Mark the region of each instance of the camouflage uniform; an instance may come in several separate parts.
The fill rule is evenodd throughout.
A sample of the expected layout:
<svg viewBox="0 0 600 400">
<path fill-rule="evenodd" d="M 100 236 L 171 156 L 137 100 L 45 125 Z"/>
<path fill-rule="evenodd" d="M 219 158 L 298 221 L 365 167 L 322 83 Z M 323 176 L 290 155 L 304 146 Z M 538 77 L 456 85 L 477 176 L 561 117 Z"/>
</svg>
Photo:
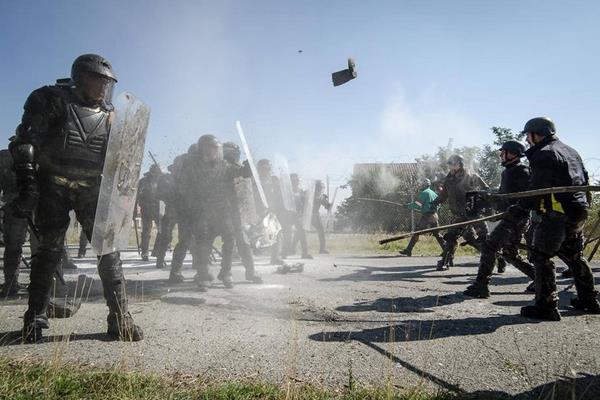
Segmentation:
<svg viewBox="0 0 600 400">
<path fill-rule="evenodd" d="M 442 189 L 438 197 L 434 202 L 436 206 L 447 201 L 452 215 L 451 223 L 458 223 L 470 219 L 466 214 L 466 193 L 471 191 L 487 189 L 487 184 L 475 173 L 469 174 L 462 168 L 454 174 L 450 173 L 447 175 L 442 184 Z M 477 226 L 471 226 L 449 229 L 444 236 L 444 246 L 442 255 L 442 259 L 438 262 L 438 269 L 442 270 L 446 269 L 453 264 L 454 255 L 458 244 L 458 239 L 462 236 L 468 243 L 479 249 L 481 244 L 481 239 L 487 235 L 487 227 L 482 223 Z"/>
</svg>

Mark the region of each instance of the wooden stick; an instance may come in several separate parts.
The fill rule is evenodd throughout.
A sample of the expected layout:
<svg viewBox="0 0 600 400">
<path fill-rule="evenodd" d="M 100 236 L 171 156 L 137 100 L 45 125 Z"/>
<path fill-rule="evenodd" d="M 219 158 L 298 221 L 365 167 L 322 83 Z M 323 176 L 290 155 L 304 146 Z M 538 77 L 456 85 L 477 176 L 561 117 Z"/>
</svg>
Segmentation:
<svg viewBox="0 0 600 400">
<path fill-rule="evenodd" d="M 399 240 L 410 236 L 423 234 L 428 233 L 436 232 L 441 230 L 445 230 L 453 228 L 457 228 L 467 226 L 473 224 L 490 220 L 503 218 L 504 216 L 508 215 L 508 212 L 504 212 L 484 217 L 477 219 L 461 222 L 453 224 L 430 228 L 412 232 L 405 233 L 400 235 L 381 240 L 379 242 L 380 245 Z"/>
<path fill-rule="evenodd" d="M 544 195 L 551 194 L 568 193 L 579 192 L 586 192 L 590 191 L 595 192 L 600 191 L 600 186 L 589 185 L 587 186 L 573 186 L 555 187 L 538 189 L 521 192 L 507 193 L 499 194 L 501 193 L 490 193 L 489 197 L 497 199 L 507 199 L 524 198 Z"/>
</svg>

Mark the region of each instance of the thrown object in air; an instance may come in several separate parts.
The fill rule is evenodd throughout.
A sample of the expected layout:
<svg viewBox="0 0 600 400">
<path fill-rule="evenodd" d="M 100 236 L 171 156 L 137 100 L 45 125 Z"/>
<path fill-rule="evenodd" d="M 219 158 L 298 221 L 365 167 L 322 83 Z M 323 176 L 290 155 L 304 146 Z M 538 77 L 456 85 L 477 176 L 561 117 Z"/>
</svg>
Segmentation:
<svg viewBox="0 0 600 400">
<path fill-rule="evenodd" d="M 332 79 L 334 87 L 341 85 L 357 77 L 356 66 L 354 61 L 352 58 L 348 58 L 348 68 L 343 70 L 332 73 Z"/>
</svg>

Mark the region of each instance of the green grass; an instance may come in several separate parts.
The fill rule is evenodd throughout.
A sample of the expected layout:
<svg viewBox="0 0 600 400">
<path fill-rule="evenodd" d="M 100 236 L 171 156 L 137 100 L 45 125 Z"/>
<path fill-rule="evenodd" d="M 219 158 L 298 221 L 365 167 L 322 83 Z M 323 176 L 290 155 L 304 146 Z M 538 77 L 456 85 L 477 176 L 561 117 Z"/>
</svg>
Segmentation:
<svg viewBox="0 0 600 400">
<path fill-rule="evenodd" d="M 356 400 L 360 399 L 433 400 L 457 399 L 451 393 L 429 393 L 418 387 L 411 390 L 400 391 L 394 388 L 376 388 L 370 389 L 354 387 L 340 391 L 330 391 L 309 385 L 299 385 L 294 383 L 284 384 L 280 386 L 257 383 L 229 383 L 214 385 L 199 383 L 192 377 L 170 376 L 163 377 L 114 369 L 106 369 L 77 366 L 69 364 L 44 364 L 0 358 L 0 399 L 45 399 L 54 400 L 84 399 L 95 400 L 172 399 L 176 400 L 199 399 L 221 399 L 225 400 L 244 399 L 293 399 L 304 400 L 339 399 Z"/>
</svg>

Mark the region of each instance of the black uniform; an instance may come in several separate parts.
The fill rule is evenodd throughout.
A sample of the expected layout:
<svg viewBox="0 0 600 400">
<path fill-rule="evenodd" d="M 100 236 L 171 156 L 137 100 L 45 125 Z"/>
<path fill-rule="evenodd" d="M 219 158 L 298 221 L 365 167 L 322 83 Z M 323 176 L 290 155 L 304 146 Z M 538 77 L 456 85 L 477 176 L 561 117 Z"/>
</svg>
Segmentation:
<svg viewBox="0 0 600 400">
<path fill-rule="evenodd" d="M 503 258 L 533 280 L 535 274 L 534 267 L 522 259 L 518 251 L 518 246 L 527 227 L 528 217 L 519 218 L 510 217 L 501 221 L 489 235 L 483 244 L 480 259 L 480 264 L 475 284 L 468 288 L 465 294 L 478 293 L 480 297 L 489 297 L 488 283 L 492 274 L 497 252 L 501 250 Z M 527 190 L 529 182 L 529 168 L 518 160 L 506 166 L 502 173 L 499 193 L 513 193 Z M 512 203 L 516 202 L 515 200 L 498 204 L 498 209 L 505 209 Z"/>
<path fill-rule="evenodd" d="M 193 222 L 189 214 L 187 214 L 183 196 L 183 191 L 181 177 L 181 173 L 185 158 L 189 157 L 189 152 L 174 158 L 172 174 L 173 182 L 173 196 L 171 199 L 171 206 L 172 214 L 177 225 L 178 233 L 178 241 L 173 250 L 171 265 L 170 280 L 175 283 L 182 282 L 183 278 L 181 271 L 185 257 L 193 242 L 193 232 L 192 228 Z M 167 214 L 167 210 L 165 210 L 165 215 Z"/>
<path fill-rule="evenodd" d="M 327 254 L 325 232 L 321 219 L 319 212 L 320 207 L 323 206 L 327 210 L 331 209 L 331 204 L 326 194 L 321 193 L 321 191 L 317 189 L 314 196 L 312 214 L 311 222 L 312 226 L 316 229 L 318 235 L 319 241 L 319 252 L 322 254 Z"/>
<path fill-rule="evenodd" d="M 141 255 L 143 260 L 148 260 L 148 255 L 149 245 L 153 223 L 158 227 L 160 220 L 160 209 L 157 193 L 158 184 L 161 174 L 151 167 L 151 171 L 145 173 L 143 178 L 140 179 L 137 200 L 140 210 L 142 226 L 141 239 Z"/>
<path fill-rule="evenodd" d="M 173 178 L 172 173 L 160 175 L 157 186 L 157 199 L 164 202 L 165 206 L 165 211 L 160 221 L 154 248 L 153 249 L 153 254 L 157 259 L 156 264 L 157 268 L 162 268 L 166 265 L 164 260 L 167 250 L 172 240 L 172 233 L 177 220 L 175 203 L 174 199 L 175 195 Z M 174 169 L 171 165 L 169 169 Z"/>
<path fill-rule="evenodd" d="M 572 303 L 575 307 L 599 312 L 593 276 L 589 266 L 583 257 L 583 226 L 587 218 L 589 205 L 584 191 L 572 193 L 552 194 L 519 201 L 519 206 L 513 206 L 512 211 L 518 214 L 520 206 L 534 210 L 542 217 L 534 232 L 532 260 L 535 266 L 535 281 L 536 287 L 535 306 L 522 308 L 522 315 L 552 319 L 561 319 L 557 311 L 558 296 L 555 275 L 555 266 L 551 259 L 557 255 L 571 268 L 579 299 L 574 299 Z M 543 140 L 526 151 L 531 170 L 529 190 L 552 187 L 585 185 L 589 183 L 588 174 L 578 153 L 553 135 L 547 135 Z"/>
<path fill-rule="evenodd" d="M 18 185 L 20 193 L 14 204 L 23 212 L 33 211 L 36 202 L 35 221 L 39 231 L 40 247 L 31 264 L 28 309 L 24 316 L 24 336 L 26 340 L 35 341 L 41 338 L 41 330 L 48 327 L 47 309 L 54 272 L 61 261 L 65 234 L 69 225 L 69 211 L 73 210 L 87 237 L 91 239 L 107 143 L 110 129 L 111 109 L 106 103 L 91 105 L 80 96 L 76 90 L 69 86 L 46 86 L 32 92 L 25 103 L 22 121 L 17 130 L 16 138 L 11 142 L 10 149 L 14 159 Z M 108 334 L 115 338 L 137 340 L 142 339 L 142 332 L 133 322 L 128 310 L 124 279 L 119 253 L 115 252 L 99 257 L 98 272 L 104 288 L 104 295 L 109 309 L 108 322 Z M 83 55 L 76 60 L 73 67 L 74 72 L 83 64 L 93 69 L 104 68 L 110 70 L 110 63 L 96 55 Z"/>
<path fill-rule="evenodd" d="M 191 155 L 184 160 L 179 186 L 183 196 L 184 207 L 187 213 L 187 218 L 193 221 L 193 233 L 196 243 L 194 258 L 194 266 L 197 271 L 197 280 L 201 289 L 204 289 L 208 281 L 212 280 L 208 270 L 209 261 L 215 238 L 220 235 L 223 243 L 221 270 L 218 277 L 228 286 L 232 286 L 231 275 L 232 254 L 234 243 L 234 230 L 231 212 L 231 200 L 229 196 L 233 179 L 241 173 L 241 169 L 222 160 L 206 161 L 199 155 Z"/>
<path fill-rule="evenodd" d="M 5 204 L 2 222 L 2 227 L 5 247 L 3 268 L 4 278 L 4 283 L 0 296 L 5 297 L 11 295 L 16 294 L 20 288 L 18 283 L 19 271 L 22 254 L 22 248 L 26 239 L 28 223 L 26 219 L 16 211 L 11 204 L 18 194 L 16 178 L 13 168 L 13 159 L 8 150 L 0 150 L 0 190 L 2 193 L 2 203 Z"/>
</svg>

